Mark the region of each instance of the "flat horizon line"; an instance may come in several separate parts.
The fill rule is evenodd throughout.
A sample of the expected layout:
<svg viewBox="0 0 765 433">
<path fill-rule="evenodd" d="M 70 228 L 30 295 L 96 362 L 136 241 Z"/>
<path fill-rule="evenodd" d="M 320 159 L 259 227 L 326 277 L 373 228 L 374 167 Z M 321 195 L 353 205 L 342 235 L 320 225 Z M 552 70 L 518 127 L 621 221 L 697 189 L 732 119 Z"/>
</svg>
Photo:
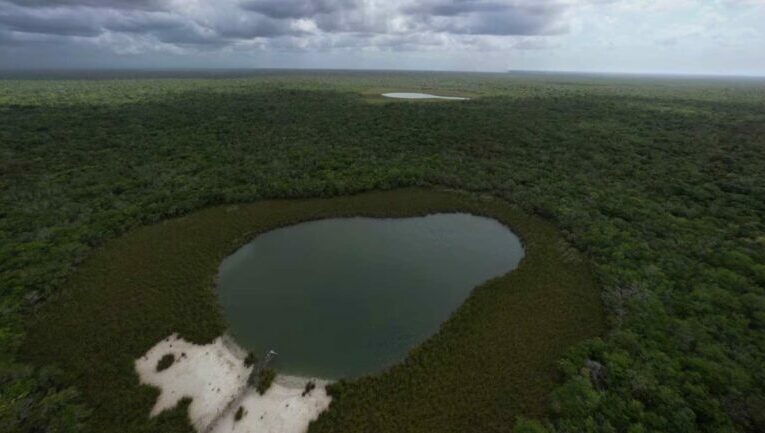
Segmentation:
<svg viewBox="0 0 765 433">
<path fill-rule="evenodd" d="M 434 73 L 457 74 L 498 75 L 540 75 L 626 77 L 683 78 L 708 79 L 765 79 L 765 75 L 748 74 L 744 73 L 734 74 L 666 72 L 595 71 L 581 70 L 559 70 L 509 69 L 501 71 L 495 71 L 420 69 L 366 68 L 296 68 L 264 67 L 113 67 L 72 67 L 50 68 L 0 68 L 0 79 L 10 76 L 34 75 L 41 76 L 48 74 L 53 75 L 64 75 L 98 73 L 188 73 L 192 74 L 219 73 L 278 72 L 348 72 L 361 73 L 365 72 L 406 73 Z"/>
</svg>

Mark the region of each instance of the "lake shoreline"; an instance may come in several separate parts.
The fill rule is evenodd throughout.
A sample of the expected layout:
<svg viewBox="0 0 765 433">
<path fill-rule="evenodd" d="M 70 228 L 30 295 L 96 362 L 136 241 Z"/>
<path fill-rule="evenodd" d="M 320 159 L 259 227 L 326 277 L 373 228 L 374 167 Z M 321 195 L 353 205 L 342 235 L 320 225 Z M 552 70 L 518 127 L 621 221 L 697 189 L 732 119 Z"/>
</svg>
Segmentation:
<svg viewBox="0 0 765 433">
<path fill-rule="evenodd" d="M 135 369 L 141 383 L 158 388 L 160 393 L 149 415 L 155 417 L 167 410 L 174 409 L 183 398 L 191 398 L 187 416 L 198 433 L 266 431 L 278 430 L 283 433 L 303 433 L 319 414 L 328 408 L 331 400 L 326 391 L 326 386 L 332 382 L 317 378 L 278 375 L 262 396 L 247 381 L 254 367 L 245 363 L 246 352 L 225 334 L 206 345 L 193 344 L 173 334 L 159 342 L 135 361 Z M 174 359 L 170 365 L 162 369 L 158 368 L 161 358 L 170 356 Z M 316 387 L 306 394 L 308 382 L 313 382 Z"/>
<path fill-rule="evenodd" d="M 452 212 L 401 218 L 330 218 L 300 223 L 262 233 L 221 262 L 216 291 L 231 334 L 241 347 L 259 351 L 272 349 L 281 354 L 271 362 L 276 371 L 337 379 L 350 379 L 376 373 L 401 362 L 410 350 L 434 334 L 440 326 L 469 296 L 473 288 L 516 269 L 525 254 L 520 238 L 505 225 L 494 219 L 467 213 Z"/>
</svg>

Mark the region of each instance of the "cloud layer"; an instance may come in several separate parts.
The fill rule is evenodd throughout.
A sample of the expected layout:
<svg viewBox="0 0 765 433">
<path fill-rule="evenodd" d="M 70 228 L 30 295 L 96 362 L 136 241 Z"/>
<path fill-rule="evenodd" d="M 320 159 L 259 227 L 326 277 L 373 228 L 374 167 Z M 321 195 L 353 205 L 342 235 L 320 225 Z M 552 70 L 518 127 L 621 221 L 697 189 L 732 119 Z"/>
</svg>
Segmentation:
<svg viewBox="0 0 765 433">
<path fill-rule="evenodd" d="M 401 0 L 0 0 L 0 44 L 42 43 L 47 41 L 88 43 L 111 46 L 115 51 L 156 50 L 176 52 L 207 49 L 211 46 L 236 48 L 240 46 L 252 48 L 309 49 L 363 47 L 378 46 L 387 49 L 410 49 L 415 46 L 439 45 L 459 39 L 471 44 L 480 36 L 532 36 L 558 34 L 567 30 L 563 18 L 572 3 L 560 0 L 423 0 L 414 2 Z"/>
<path fill-rule="evenodd" d="M 60 65 L 70 67 L 96 64 L 110 66 L 207 66 L 364 67 L 494 69 L 515 68 L 601 70 L 721 70 L 721 57 L 741 70 L 765 72 L 765 0 L 157 0 L 0 0 L 0 69 L 28 65 Z"/>
</svg>

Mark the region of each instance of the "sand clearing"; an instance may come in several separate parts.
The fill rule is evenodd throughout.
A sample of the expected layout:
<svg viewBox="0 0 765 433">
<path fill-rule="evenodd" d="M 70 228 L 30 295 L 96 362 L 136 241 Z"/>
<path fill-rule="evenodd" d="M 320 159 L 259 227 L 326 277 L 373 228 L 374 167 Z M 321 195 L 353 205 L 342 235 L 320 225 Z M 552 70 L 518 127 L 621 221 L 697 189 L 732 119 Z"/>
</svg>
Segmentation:
<svg viewBox="0 0 765 433">
<path fill-rule="evenodd" d="M 309 423 L 328 407 L 331 400 L 324 389 L 328 381 L 290 376 L 278 376 L 267 392 L 261 396 L 253 389 L 245 385 L 252 368 L 244 365 L 245 352 L 229 339 L 221 336 L 209 345 L 194 345 L 173 334 L 155 345 L 142 357 L 135 361 L 135 368 L 142 383 L 158 387 L 162 391 L 149 415 L 154 416 L 177 405 L 178 401 L 185 397 L 190 397 L 189 417 L 196 430 L 201 433 L 223 432 L 246 433 L 302 433 L 306 431 Z M 157 372 L 157 363 L 165 354 L 173 354 L 176 360 L 168 369 Z M 316 382 L 316 388 L 303 398 L 302 394 L 308 380 Z M 243 415 L 238 422 L 233 418 L 241 405 Z"/>
</svg>

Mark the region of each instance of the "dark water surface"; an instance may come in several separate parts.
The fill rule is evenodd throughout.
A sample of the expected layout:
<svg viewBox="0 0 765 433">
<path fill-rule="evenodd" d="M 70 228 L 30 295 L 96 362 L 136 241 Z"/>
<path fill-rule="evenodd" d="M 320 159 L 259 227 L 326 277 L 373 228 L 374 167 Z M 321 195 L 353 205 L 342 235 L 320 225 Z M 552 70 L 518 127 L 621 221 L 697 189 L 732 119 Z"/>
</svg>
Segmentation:
<svg viewBox="0 0 765 433">
<path fill-rule="evenodd" d="M 353 218 L 329 219 L 299 224 L 262 234 L 223 261 L 220 268 L 219 296 L 233 336 L 242 346 L 261 354 L 272 348 L 279 353 L 273 365 L 281 373 L 335 378 L 347 378 L 377 372 L 404 358 L 410 349 L 434 334 L 442 323 L 469 295 L 473 288 L 516 267 L 524 254 L 520 239 L 506 227 L 492 219 L 465 214 L 437 214 L 424 217 L 392 219 Z"/>
</svg>

